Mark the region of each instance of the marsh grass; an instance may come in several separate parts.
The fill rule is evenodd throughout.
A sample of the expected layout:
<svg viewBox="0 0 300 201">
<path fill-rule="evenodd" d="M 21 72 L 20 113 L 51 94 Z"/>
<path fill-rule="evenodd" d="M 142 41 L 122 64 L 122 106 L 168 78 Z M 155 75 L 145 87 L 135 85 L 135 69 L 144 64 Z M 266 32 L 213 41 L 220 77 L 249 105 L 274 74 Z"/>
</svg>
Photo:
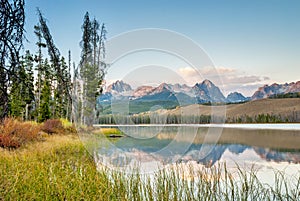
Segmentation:
<svg viewBox="0 0 300 201">
<path fill-rule="evenodd" d="M 143 174 L 139 174 L 138 170 L 131 174 L 115 171 L 104 167 L 97 170 L 93 159 L 88 153 L 76 135 L 52 135 L 42 142 L 34 142 L 27 145 L 16 150 L 11 151 L 4 149 L 0 149 L 0 200 L 119 200 L 147 200 L 151 201 L 158 200 L 273 200 L 299 200 L 300 178 L 295 178 L 295 182 L 288 182 L 283 172 L 276 172 L 275 177 L 275 186 L 269 186 L 260 182 L 256 175 L 256 170 L 252 169 L 248 171 L 238 167 L 236 172 L 230 172 L 224 163 L 210 168 L 196 168 L 192 165 L 183 165 L 185 164 L 172 165 L 151 175 Z"/>
</svg>

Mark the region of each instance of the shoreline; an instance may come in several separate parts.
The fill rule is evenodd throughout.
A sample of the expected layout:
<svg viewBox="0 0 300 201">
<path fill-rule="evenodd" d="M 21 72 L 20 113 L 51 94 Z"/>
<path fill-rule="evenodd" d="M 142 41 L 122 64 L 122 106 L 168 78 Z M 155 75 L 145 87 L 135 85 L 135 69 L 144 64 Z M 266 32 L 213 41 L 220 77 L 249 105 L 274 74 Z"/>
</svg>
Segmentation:
<svg viewBox="0 0 300 201">
<path fill-rule="evenodd" d="M 97 128 L 102 127 L 140 127 L 138 126 L 145 127 L 193 127 L 208 128 L 212 127 L 223 128 L 227 128 L 246 129 L 253 130 L 257 129 L 276 130 L 281 130 L 290 131 L 288 130 L 295 131 L 300 131 L 300 123 L 227 123 L 221 124 L 213 123 L 211 124 L 94 124 L 93 126 Z"/>
</svg>

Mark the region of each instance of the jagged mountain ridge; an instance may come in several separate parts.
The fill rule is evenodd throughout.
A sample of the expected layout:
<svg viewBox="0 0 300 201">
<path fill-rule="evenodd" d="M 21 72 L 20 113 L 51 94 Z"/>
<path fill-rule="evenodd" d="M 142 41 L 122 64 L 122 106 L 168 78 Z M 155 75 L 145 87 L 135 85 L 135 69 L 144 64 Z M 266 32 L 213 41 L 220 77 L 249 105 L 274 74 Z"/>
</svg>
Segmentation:
<svg viewBox="0 0 300 201">
<path fill-rule="evenodd" d="M 226 102 L 226 99 L 223 94 L 218 87 L 214 85 L 211 81 L 207 80 L 205 80 L 201 83 L 196 83 L 194 87 L 191 88 L 194 90 L 196 96 L 199 103 L 214 102 Z"/>
<path fill-rule="evenodd" d="M 273 83 L 272 85 L 265 85 L 261 87 L 252 95 L 251 100 L 256 100 L 270 97 L 275 95 L 282 94 L 293 93 L 300 92 L 300 81 L 296 82 L 294 82 L 282 84 Z"/>
<path fill-rule="evenodd" d="M 106 91 L 110 93 L 120 93 L 125 92 L 132 91 L 132 89 L 130 85 L 126 83 L 125 83 L 121 80 L 122 81 L 117 80 L 117 81 L 113 83 L 108 86 Z"/>
<path fill-rule="evenodd" d="M 114 96 L 128 96 L 132 100 L 138 100 L 140 101 L 145 100 L 149 101 L 150 100 L 169 100 L 176 101 L 176 100 L 192 104 L 193 103 L 203 103 L 214 102 L 212 103 L 226 102 L 226 99 L 223 94 L 218 87 L 214 85 L 210 80 L 204 80 L 203 82 L 195 84 L 192 88 L 184 84 L 183 85 L 179 84 L 174 84 L 161 83 L 158 87 L 146 86 L 141 86 L 134 90 L 133 90 L 131 86 L 122 81 L 118 81 L 108 86 L 106 92 L 99 98 L 104 101 Z"/>
<path fill-rule="evenodd" d="M 242 94 L 237 92 L 233 92 L 229 94 L 228 93 L 227 99 L 226 97 L 227 102 L 231 103 L 235 103 L 244 102 L 249 100 L 249 98 L 247 98 Z"/>
<path fill-rule="evenodd" d="M 150 86 L 141 86 L 135 89 L 134 89 L 128 84 L 122 81 L 118 80 L 107 87 L 106 92 L 100 96 L 99 101 L 104 102 L 110 101 L 114 97 L 126 97 L 131 100 L 140 101 L 177 101 L 184 104 L 205 103 L 236 103 L 267 98 L 279 94 L 293 93 L 300 92 L 300 81 L 296 82 L 281 84 L 275 83 L 271 85 L 265 85 L 261 87 L 250 97 L 245 97 L 243 94 L 236 92 L 229 93 L 227 97 L 225 97 L 219 88 L 210 81 L 208 80 L 198 83 L 191 87 L 184 84 L 171 84 L 163 83 L 156 87 Z"/>
</svg>

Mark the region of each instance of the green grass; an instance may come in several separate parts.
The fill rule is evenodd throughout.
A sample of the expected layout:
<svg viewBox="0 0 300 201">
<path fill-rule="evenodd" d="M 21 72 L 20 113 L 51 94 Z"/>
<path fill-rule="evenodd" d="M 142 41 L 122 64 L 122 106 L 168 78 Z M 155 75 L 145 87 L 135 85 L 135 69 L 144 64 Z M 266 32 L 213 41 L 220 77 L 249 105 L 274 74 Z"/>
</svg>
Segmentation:
<svg viewBox="0 0 300 201">
<path fill-rule="evenodd" d="M 99 129 L 93 130 L 92 133 L 97 134 L 101 134 L 108 137 L 112 135 L 115 136 L 124 136 L 124 133 L 117 128 L 101 128 Z"/>
<path fill-rule="evenodd" d="M 271 187 L 263 184 L 257 179 L 255 170 L 248 172 L 239 168 L 235 175 L 227 171 L 225 164 L 218 167 L 197 169 L 191 166 L 187 168 L 180 165 L 176 165 L 171 168 L 157 172 L 154 176 L 135 174 L 127 174 L 114 171 L 104 168 L 98 171 L 93 160 L 84 147 L 79 139 L 74 135 L 55 135 L 47 137 L 45 141 L 41 142 L 34 142 L 14 151 L 9 151 L 5 149 L 0 149 L 0 200 L 112 200 L 205 200 L 295 200 L 299 199 L 300 193 L 300 178 L 297 179 L 298 183 L 289 184 L 282 173 L 276 174 L 276 187 Z"/>
<path fill-rule="evenodd" d="M 117 200 L 116 190 L 113 185 L 107 174 L 98 172 L 92 159 L 78 139 L 73 136 L 51 136 L 46 142 L 35 144 L 25 148 L 11 152 L 5 150 L 1 150 L 0 163 L 0 200 L 53 200 L 71 200 L 90 199 Z"/>
</svg>

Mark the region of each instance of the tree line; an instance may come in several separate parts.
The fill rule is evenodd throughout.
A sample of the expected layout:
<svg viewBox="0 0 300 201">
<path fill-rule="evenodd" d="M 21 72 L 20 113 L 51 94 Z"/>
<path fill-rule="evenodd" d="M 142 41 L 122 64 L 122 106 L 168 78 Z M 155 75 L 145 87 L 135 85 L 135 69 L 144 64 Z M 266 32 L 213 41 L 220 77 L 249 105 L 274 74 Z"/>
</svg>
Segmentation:
<svg viewBox="0 0 300 201">
<path fill-rule="evenodd" d="M 300 112 L 298 111 L 293 111 L 289 113 L 291 114 L 282 115 L 278 114 L 260 114 L 253 116 L 244 115 L 232 118 L 227 118 L 226 123 L 299 123 L 300 121 Z"/>
<path fill-rule="evenodd" d="M 144 114 L 126 115 L 112 114 L 102 115 L 97 118 L 97 123 L 100 124 L 199 124 L 222 123 L 295 123 L 300 122 L 300 113 L 295 111 L 288 115 L 264 114 L 260 114 L 253 116 L 244 115 L 236 117 L 227 117 L 224 121 L 224 117 L 220 117 L 209 115 L 200 115 L 196 116 L 190 115 L 192 116 L 185 115 L 185 116 L 173 114 L 167 114 L 163 115 L 152 113 L 154 114 Z"/>
<path fill-rule="evenodd" d="M 117 115 L 110 114 L 106 115 L 102 115 L 97 118 L 99 124 L 208 124 L 214 122 L 218 122 L 218 123 L 222 122 L 222 118 L 214 117 L 210 115 L 188 116 L 174 115 L 176 114 L 166 115 L 154 114 L 156 113 L 152 114 L 148 114 L 128 115 L 121 115 L 115 114 Z"/>
<path fill-rule="evenodd" d="M 49 28 L 44 17 L 39 9 L 37 9 L 37 23 L 34 27 L 34 34 L 36 37 L 36 50 L 24 50 L 23 42 L 26 39 L 24 34 L 25 10 L 25 4 L 24 0 L 2 0 L 0 3 L 0 22 L 1 28 L 0 39 L 0 119 L 10 116 L 26 120 L 31 120 L 42 122 L 51 118 L 65 118 L 71 121 L 79 120 L 84 124 L 92 124 L 97 107 L 96 102 L 96 98 L 102 91 L 102 81 L 104 77 L 106 65 L 104 61 L 105 57 L 105 50 L 106 30 L 104 24 L 100 24 L 95 18 L 91 20 L 88 12 L 85 14 L 82 27 L 82 38 L 80 43 L 81 51 L 81 57 L 80 62 L 77 66 L 71 59 L 71 51 L 69 50 L 67 57 L 62 56 L 54 41 Z M 73 75 L 71 72 L 72 67 Z"/>
<path fill-rule="evenodd" d="M 272 99 L 277 99 L 292 98 L 300 98 L 300 92 L 294 92 L 296 93 L 291 93 L 279 94 L 275 94 L 270 96 L 269 98 Z"/>
</svg>

